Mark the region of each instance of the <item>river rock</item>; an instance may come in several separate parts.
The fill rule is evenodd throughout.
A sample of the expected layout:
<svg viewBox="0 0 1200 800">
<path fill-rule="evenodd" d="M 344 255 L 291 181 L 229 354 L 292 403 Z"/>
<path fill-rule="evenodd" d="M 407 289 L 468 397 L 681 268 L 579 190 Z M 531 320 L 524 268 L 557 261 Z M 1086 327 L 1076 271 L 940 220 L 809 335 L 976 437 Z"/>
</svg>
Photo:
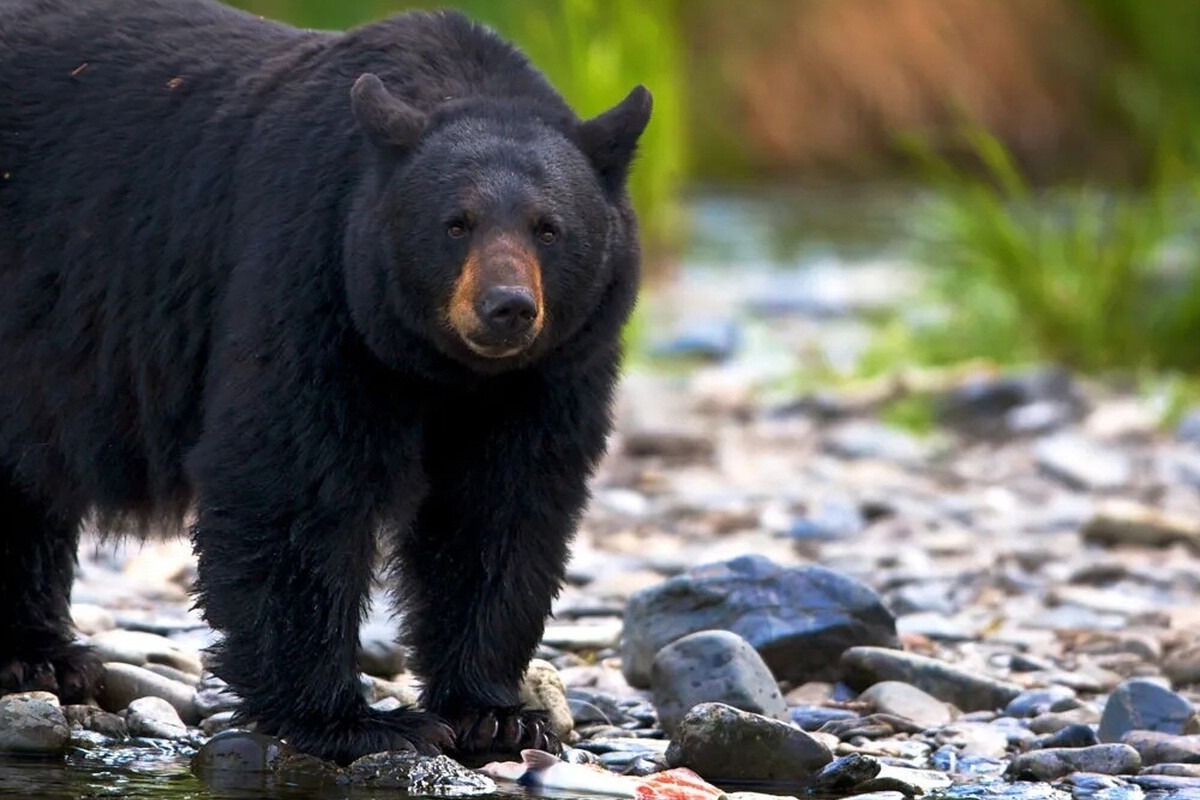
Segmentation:
<svg viewBox="0 0 1200 800">
<path fill-rule="evenodd" d="M 489 777 L 468 769 L 444 755 L 431 757 L 405 751 L 394 751 L 370 754 L 355 761 L 348 767 L 347 774 L 352 784 L 380 789 L 402 790 L 413 796 L 461 797 L 496 793 L 497 786 Z"/>
<path fill-rule="evenodd" d="M 808 780 L 833 759 L 829 749 L 813 736 L 789 724 L 717 703 L 703 703 L 692 708 L 679 723 L 675 736 L 666 752 L 667 763 L 673 767 L 689 767 L 709 781 L 733 781 L 799 783 Z"/>
<path fill-rule="evenodd" d="M 1121 450 L 1101 445 L 1073 433 L 1060 433 L 1042 439 L 1034 446 L 1034 454 L 1039 466 L 1046 472 L 1075 488 L 1094 491 L 1117 489 L 1128 484 L 1132 478 L 1132 465 L 1127 455 Z"/>
<path fill-rule="evenodd" d="M 1148 765 L 1163 763 L 1200 763 L 1200 735 L 1174 735 L 1167 733 L 1152 731 L 1131 731 L 1122 736 L 1122 741 L 1138 751 L 1144 763 Z"/>
<path fill-rule="evenodd" d="M 1193 643 L 1182 646 L 1171 652 L 1163 659 L 1162 666 L 1163 672 L 1174 685 L 1186 685 L 1200 682 L 1200 643 Z"/>
<path fill-rule="evenodd" d="M 1075 690 L 1066 686 L 1052 685 L 1047 687 L 1024 690 L 1004 708 L 1004 715 L 1020 718 L 1037 716 L 1044 713 L 1070 710 L 1079 706 Z"/>
<path fill-rule="evenodd" d="M 1081 411 L 1084 403 L 1068 371 L 1057 367 L 1041 367 L 1001 376 L 974 375 L 947 392 L 937 401 L 938 422 L 969 435 L 985 437 L 1002 437 L 1025 428 L 1020 428 L 1021 410 L 1033 407 L 1054 409 L 1054 423 L 1066 422 Z"/>
<path fill-rule="evenodd" d="M 126 738 L 129 734 L 128 727 L 126 721 L 121 715 L 106 711 L 95 706 L 79 704 L 63 706 L 63 711 L 68 722 L 74 726 L 110 737 L 118 739 Z"/>
<path fill-rule="evenodd" d="M 1200 522 L 1189 516 L 1165 512 L 1150 506 L 1126 499 L 1109 499 L 1100 504 L 1092 518 L 1085 525 L 1081 533 L 1085 540 L 1107 545 L 1163 546 L 1177 542 L 1182 542 L 1194 548 L 1200 548 Z"/>
<path fill-rule="evenodd" d="M 37 691 L 6 695 L 0 698 L 0 754 L 35 755 L 55 755 L 64 752 L 70 738 L 70 727 L 56 696 L 50 693 Z"/>
<path fill-rule="evenodd" d="M 126 719 L 130 735 L 154 738 L 177 739 L 187 738 L 188 730 L 174 707 L 167 701 L 159 697 L 142 697 L 131 702 L 128 707 Z"/>
<path fill-rule="evenodd" d="M 776 679 L 797 682 L 838 677 L 838 656 L 848 647 L 865 644 L 896 645 L 895 620 L 875 592 L 844 574 L 820 566 L 783 567 L 760 555 L 749 555 L 696 568 L 631 596 L 625 614 L 622 669 L 631 686 L 649 687 L 654 657 L 662 647 L 693 632 L 718 629 L 733 631 L 749 642 L 760 653 Z"/>
<path fill-rule="evenodd" d="M 821 769 L 812 780 L 808 788 L 813 794 L 842 796 L 852 794 L 851 790 L 876 776 L 880 771 L 882 765 L 876 758 L 860 753 L 851 753 L 834 760 Z"/>
<path fill-rule="evenodd" d="M 104 673 L 103 684 L 97 698 L 102 708 L 114 712 L 123 710 L 136 699 L 150 696 L 162 698 L 173 706 L 185 724 L 196 725 L 200 718 L 196 706 L 196 690 L 189 686 L 160 676 L 143 668 L 124 663 L 108 662 L 103 665 Z"/>
<path fill-rule="evenodd" d="M 882 681 L 871 686 L 860 694 L 859 700 L 871 703 L 878 712 L 896 715 L 909 719 L 923 727 L 930 728 L 940 727 L 950 722 L 955 717 L 955 710 L 936 698 L 918 688 L 907 683 L 896 681 Z"/>
<path fill-rule="evenodd" d="M 202 671 L 202 665 L 197 654 L 182 647 L 171 639 L 152 633 L 119 629 L 101 631 L 87 640 L 105 662 L 118 662 L 140 666 L 150 663 L 162 664 L 198 676 Z"/>
<path fill-rule="evenodd" d="M 1051 781 L 1061 778 L 1072 772 L 1091 772 L 1113 775 L 1135 773 L 1141 767 L 1142 761 L 1137 750 L 1125 744 L 1101 744 L 1083 748 L 1052 748 L 1037 750 L 1019 755 L 1011 761 L 1007 773 L 1012 778 Z"/>
<path fill-rule="evenodd" d="M 695 705 L 706 702 L 716 702 L 780 720 L 788 720 L 788 710 L 774 677 L 756 650 L 739 635 L 726 631 L 703 631 L 683 637 L 661 649 L 653 662 L 651 685 L 660 725 L 669 734 L 673 733 L 682 717 Z"/>
<path fill-rule="evenodd" d="M 1188 721 L 1193 715 L 1192 704 L 1186 699 L 1154 681 L 1134 678 L 1123 682 L 1110 694 L 1100 721 L 1099 736 L 1102 742 L 1119 742 L 1126 733 L 1134 730 L 1155 731 L 1174 734 L 1182 734 Z"/>
<path fill-rule="evenodd" d="M 850 648 L 843 653 L 841 661 L 846 681 L 852 688 L 863 690 L 880 681 L 899 681 L 910 684 L 945 702 L 952 704 L 963 711 L 993 710 L 1004 707 L 1021 693 L 1021 688 L 1017 685 L 973 673 L 932 658 L 887 648 L 862 646 Z"/>
</svg>

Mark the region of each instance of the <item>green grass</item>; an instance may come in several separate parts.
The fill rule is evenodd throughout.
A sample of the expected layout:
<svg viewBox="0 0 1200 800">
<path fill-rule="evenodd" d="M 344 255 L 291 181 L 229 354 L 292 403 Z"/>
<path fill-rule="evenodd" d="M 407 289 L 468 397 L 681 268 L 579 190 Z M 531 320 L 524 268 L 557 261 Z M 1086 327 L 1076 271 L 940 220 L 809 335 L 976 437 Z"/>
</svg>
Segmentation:
<svg viewBox="0 0 1200 800">
<path fill-rule="evenodd" d="M 920 215 L 916 235 L 916 256 L 933 271 L 935 290 L 949 311 L 943 321 L 913 331 L 916 346 L 929 361 L 943 363 L 963 358 L 986 357 L 1006 363 L 1030 359 L 1049 360 L 1092 371 L 1150 368 L 1200 368 L 1200 276 L 1195 267 L 1200 253 L 1194 233 L 1187 224 L 1198 196 L 1196 184 L 1161 184 L 1142 194 L 1123 194 L 1077 186 L 1046 193 L 1033 190 L 1000 142 L 980 129 L 970 129 L 964 135 L 970 152 L 978 158 L 981 170 L 962 170 L 914 145 L 937 192 Z"/>
</svg>

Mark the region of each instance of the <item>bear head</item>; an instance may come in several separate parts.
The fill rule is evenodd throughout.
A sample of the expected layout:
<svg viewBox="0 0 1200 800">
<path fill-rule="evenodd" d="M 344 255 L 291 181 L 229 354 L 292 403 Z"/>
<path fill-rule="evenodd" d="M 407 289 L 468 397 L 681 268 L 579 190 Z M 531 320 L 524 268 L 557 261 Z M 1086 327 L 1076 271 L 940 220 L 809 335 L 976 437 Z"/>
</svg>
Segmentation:
<svg viewBox="0 0 1200 800">
<path fill-rule="evenodd" d="M 426 113 L 390 93 L 379 78 L 368 73 L 357 80 L 350 94 L 355 119 L 369 142 L 372 163 L 358 192 L 347 233 L 345 259 L 349 305 L 356 326 L 377 357 L 392 366 L 413 365 L 417 349 L 475 373 L 494 374 L 532 364 L 581 334 L 597 314 L 606 313 L 614 282 L 637 283 L 637 233 L 625 186 L 638 139 L 649 120 L 651 95 L 640 85 L 611 110 L 584 122 L 560 113 L 556 116 L 529 99 L 478 97 L 447 101 Z M 618 295 L 633 297 L 633 286 Z"/>
</svg>

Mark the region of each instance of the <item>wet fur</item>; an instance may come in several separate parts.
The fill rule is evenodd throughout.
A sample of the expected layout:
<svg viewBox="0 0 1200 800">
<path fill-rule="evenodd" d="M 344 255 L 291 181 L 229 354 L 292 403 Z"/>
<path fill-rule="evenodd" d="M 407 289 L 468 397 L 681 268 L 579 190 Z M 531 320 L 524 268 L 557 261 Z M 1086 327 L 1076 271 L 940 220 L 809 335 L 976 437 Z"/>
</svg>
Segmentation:
<svg viewBox="0 0 1200 800">
<path fill-rule="evenodd" d="M 404 157 L 379 153 L 356 126 L 348 90 L 360 73 L 376 72 L 392 93 L 431 115 L 444 97 L 482 97 L 470 111 L 500 140 L 536 123 L 543 135 L 575 136 L 576 117 L 522 55 L 457 14 L 408 14 L 340 35 L 304 32 L 198 0 L 11 0 L 0 6 L 0 387 L 0 690 L 56 687 L 71 701 L 87 693 L 97 675 L 94 661 L 73 646 L 68 601 L 80 521 L 88 514 L 145 531 L 195 508 L 200 607 L 224 637 L 213 666 L 243 697 L 243 715 L 308 751 L 343 761 L 383 748 L 475 750 L 554 746 L 542 719 L 519 711 L 517 688 L 563 576 L 568 544 L 587 496 L 586 479 L 604 448 L 619 357 L 618 334 L 638 284 L 636 233 L 621 181 L 598 169 L 606 200 L 596 211 L 602 242 L 559 267 L 560 285 L 546 287 L 548 316 L 572 321 L 515 369 L 490 371 L 447 352 L 430 332 L 446 315 L 419 292 L 396 296 L 374 265 L 378 220 L 367 213 Z M 359 694 L 355 663 L 358 630 L 381 530 L 424 692 L 425 711 L 372 712 Z M 427 245 L 417 230 L 403 246 L 418 252 Z"/>
</svg>

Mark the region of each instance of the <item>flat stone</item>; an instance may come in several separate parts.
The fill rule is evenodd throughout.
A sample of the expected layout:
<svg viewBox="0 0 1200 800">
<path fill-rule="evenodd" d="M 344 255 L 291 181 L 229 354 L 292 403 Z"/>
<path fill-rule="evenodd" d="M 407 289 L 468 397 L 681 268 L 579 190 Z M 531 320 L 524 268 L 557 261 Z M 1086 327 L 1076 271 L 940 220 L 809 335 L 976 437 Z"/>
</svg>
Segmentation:
<svg viewBox="0 0 1200 800">
<path fill-rule="evenodd" d="M 89 643 L 104 661 L 125 663 L 140 666 L 150 663 L 163 664 L 196 675 L 201 675 L 202 665 L 197 653 L 186 650 L 170 639 L 160 635 L 138 631 L 114 629 L 100 632 L 90 637 Z"/>
<path fill-rule="evenodd" d="M 134 736 L 170 739 L 180 739 L 188 737 L 188 729 L 173 706 L 161 697 L 143 697 L 132 701 L 128 706 L 126 720 L 130 734 Z"/>
<path fill-rule="evenodd" d="M 757 651 L 741 637 L 728 631 L 701 631 L 684 637 L 664 647 L 656 656 L 652 670 L 651 687 L 660 724 L 668 734 L 672 734 L 683 717 L 691 708 L 700 703 L 715 702 L 780 720 L 788 720 L 787 706 L 770 671 Z"/>
<path fill-rule="evenodd" d="M 916 687 L 900 681 L 882 681 L 871 686 L 860 694 L 859 700 L 871 703 L 876 711 L 904 717 L 926 728 L 940 727 L 950 722 L 955 716 L 954 709 L 936 698 Z"/>
<path fill-rule="evenodd" d="M 1051 748 L 1033 751 L 1016 756 L 1010 763 L 1007 773 L 1012 779 L 1028 779 L 1051 781 L 1059 779 L 1073 772 L 1092 772 L 1111 775 L 1136 773 L 1143 762 L 1134 748 L 1124 744 L 1102 744 L 1083 748 Z"/>
<path fill-rule="evenodd" d="M 196 705 L 197 692 L 194 688 L 158 675 L 143 668 L 126 663 L 108 662 L 103 665 L 104 671 L 103 684 L 97 698 L 102 708 L 115 712 L 123 710 L 138 698 L 151 696 L 162 698 L 172 705 L 186 724 L 197 724 L 200 718 Z"/>
<path fill-rule="evenodd" d="M 690 710 L 681 721 L 666 754 L 667 763 L 673 767 L 689 767 L 709 781 L 730 781 L 802 783 L 810 779 L 833 758 L 827 747 L 811 735 L 789 724 L 717 703 L 703 703 Z"/>
<path fill-rule="evenodd" d="M 1104 446 L 1072 433 L 1060 433 L 1039 440 L 1034 447 L 1034 453 L 1039 465 L 1043 470 L 1075 488 L 1094 491 L 1115 489 L 1127 485 L 1132 478 L 1132 465 L 1127 455 L 1119 449 Z"/>
<path fill-rule="evenodd" d="M 1121 683 L 1109 696 L 1100 721 L 1099 736 L 1102 742 L 1119 742 L 1126 733 L 1135 730 L 1182 734 L 1193 713 L 1192 705 L 1188 700 L 1153 681 L 1134 678 Z"/>
<path fill-rule="evenodd" d="M 544 645 L 573 651 L 592 651 L 615 647 L 619 644 L 623 630 L 623 622 L 619 619 L 600 619 L 574 623 L 552 622 L 546 626 L 542 641 Z"/>
<path fill-rule="evenodd" d="M 55 695 L 47 692 L 27 692 L 6 695 L 0 698 L 0 753 L 22 755 L 56 755 L 65 751 L 70 738 L 70 727 Z"/>
<path fill-rule="evenodd" d="M 1142 769 L 1141 774 L 1151 774 L 1182 777 L 1196 778 L 1200 778 L 1200 763 L 1177 763 L 1165 762 L 1146 766 Z"/>
<path fill-rule="evenodd" d="M 940 700 L 950 703 L 964 711 L 992 710 L 1004 707 L 1021 693 L 1021 688 L 1017 685 L 973 673 L 938 660 L 897 650 L 866 646 L 850 648 L 843 652 L 841 661 L 846 681 L 852 688 L 863 690 L 877 682 L 889 680 L 910 684 Z"/>
<path fill-rule="evenodd" d="M 1124 499 L 1109 499 L 1100 504 L 1094 515 L 1084 526 L 1082 534 L 1086 541 L 1109 545 L 1163 546 L 1178 542 L 1182 542 L 1193 548 L 1200 548 L 1200 522 L 1192 517 L 1162 511 L 1151 506 Z"/>
<path fill-rule="evenodd" d="M 762 556 L 748 555 L 696 568 L 632 596 L 626 609 L 624 638 L 622 642 L 622 669 L 631 686 L 649 687 L 654 656 L 664 646 L 689 634 L 704 630 L 729 630 L 745 638 L 760 654 L 777 679 L 800 683 L 812 680 L 836 679 L 840 673 L 838 657 L 845 648 L 861 644 L 896 645 L 895 620 L 874 591 L 848 576 L 823 567 L 783 567 Z"/>
<path fill-rule="evenodd" d="M 1024 690 L 1007 705 L 1004 710 L 1005 715 L 1016 717 L 1033 717 L 1043 713 L 1069 710 L 1078 707 L 1079 703 L 1075 690 L 1066 686 L 1052 685 L 1047 687 Z"/>
<path fill-rule="evenodd" d="M 1174 735 L 1167 733 L 1151 731 L 1130 731 L 1123 736 L 1122 741 L 1138 750 L 1144 764 L 1149 765 L 1163 763 L 1200 763 L 1200 735 Z"/>
</svg>

